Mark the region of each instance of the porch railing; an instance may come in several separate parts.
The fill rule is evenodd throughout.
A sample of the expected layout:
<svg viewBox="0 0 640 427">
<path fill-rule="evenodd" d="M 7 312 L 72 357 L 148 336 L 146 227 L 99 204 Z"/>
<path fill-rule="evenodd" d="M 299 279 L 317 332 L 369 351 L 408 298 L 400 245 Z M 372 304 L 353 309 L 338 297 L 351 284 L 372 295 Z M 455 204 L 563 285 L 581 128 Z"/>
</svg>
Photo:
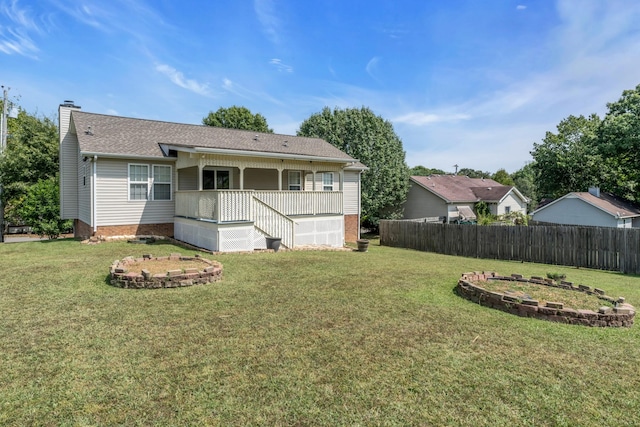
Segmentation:
<svg viewBox="0 0 640 427">
<path fill-rule="evenodd" d="M 256 198 L 253 206 L 254 210 L 254 214 L 255 226 L 269 236 L 280 237 L 282 242 L 286 247 L 290 248 L 294 247 L 295 223 L 292 219 L 260 200 Z"/>
<path fill-rule="evenodd" d="M 258 200 L 285 216 L 331 214 L 343 214 L 343 192 L 281 191 L 231 190 L 208 190 L 196 191 L 176 191 L 175 196 L 175 212 L 177 216 L 213 220 L 221 222 L 246 221 L 255 221 L 256 205 Z"/>
</svg>

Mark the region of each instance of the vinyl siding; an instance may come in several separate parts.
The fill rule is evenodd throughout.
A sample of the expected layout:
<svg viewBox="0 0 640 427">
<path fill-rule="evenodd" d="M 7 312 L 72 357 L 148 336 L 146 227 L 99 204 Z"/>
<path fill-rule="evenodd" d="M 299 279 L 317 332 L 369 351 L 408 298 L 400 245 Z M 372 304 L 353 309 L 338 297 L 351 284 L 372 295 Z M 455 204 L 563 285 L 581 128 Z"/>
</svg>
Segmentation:
<svg viewBox="0 0 640 427">
<path fill-rule="evenodd" d="M 505 198 L 498 206 L 497 214 L 501 215 L 505 213 L 505 207 L 510 206 L 512 212 L 521 212 L 526 214 L 526 203 L 523 201 L 512 192 L 510 192 Z"/>
<path fill-rule="evenodd" d="M 560 224 L 614 227 L 618 226 L 617 220 L 611 215 L 577 198 L 565 198 L 554 203 L 546 207 L 533 215 L 532 219 L 536 221 Z"/>
<path fill-rule="evenodd" d="M 198 176 L 198 167 L 190 167 L 188 168 L 180 169 L 178 174 L 179 176 L 178 184 L 179 190 L 198 190 L 199 185 Z"/>
<path fill-rule="evenodd" d="M 278 190 L 278 171 L 275 169 L 264 169 L 248 168 L 244 170 L 244 190 Z M 286 179 L 283 179 L 283 190 L 287 184 Z M 234 181 L 235 185 L 239 186 L 239 177 L 238 181 Z"/>
<path fill-rule="evenodd" d="M 84 161 L 79 156 L 77 166 L 78 174 L 77 187 L 78 209 L 78 218 L 87 224 L 93 226 L 93 221 L 91 207 L 91 196 L 93 176 L 93 162 L 90 160 Z"/>
<path fill-rule="evenodd" d="M 410 185 L 406 200 L 404 204 L 404 218 L 409 219 L 431 217 L 438 217 L 448 215 L 448 208 L 446 202 L 429 191 L 414 183 L 410 183 Z M 455 207 L 452 209 L 457 212 Z"/>
<path fill-rule="evenodd" d="M 347 215 L 360 214 L 360 208 L 359 204 L 360 198 L 360 176 L 359 172 L 353 171 L 344 171 L 343 186 L 343 206 L 344 214 Z M 336 174 L 334 174 L 334 181 L 336 178 Z"/>
<path fill-rule="evenodd" d="M 70 113 L 72 109 L 65 107 L 59 107 L 59 114 L 60 144 L 59 158 L 60 178 L 60 203 L 61 207 L 60 214 L 61 218 L 66 219 L 74 219 L 78 218 L 78 167 L 79 149 L 77 136 L 70 131 L 71 121 Z"/>
<path fill-rule="evenodd" d="M 128 201 L 128 163 L 148 164 L 150 169 L 153 164 L 160 165 L 172 165 L 173 185 L 172 191 L 175 191 L 175 165 L 170 162 L 143 162 L 139 161 L 131 162 L 125 160 L 103 159 L 98 158 L 97 173 L 98 177 L 97 184 L 97 226 L 117 225 L 167 223 L 173 222 L 175 208 L 174 201 L 154 201 L 148 200 Z"/>
</svg>

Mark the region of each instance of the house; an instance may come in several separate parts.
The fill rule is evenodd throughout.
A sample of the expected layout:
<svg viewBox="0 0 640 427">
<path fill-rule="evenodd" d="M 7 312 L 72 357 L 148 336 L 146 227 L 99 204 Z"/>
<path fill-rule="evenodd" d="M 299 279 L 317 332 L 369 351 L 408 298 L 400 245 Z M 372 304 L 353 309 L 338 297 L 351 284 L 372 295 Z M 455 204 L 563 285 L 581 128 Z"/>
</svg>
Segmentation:
<svg viewBox="0 0 640 427">
<path fill-rule="evenodd" d="M 283 246 L 318 245 L 341 246 L 347 241 L 356 241 L 359 237 L 360 211 L 360 175 L 367 167 L 325 141 L 320 139 L 130 118 L 84 112 L 70 100 L 59 107 L 60 151 L 60 202 L 62 219 L 73 219 L 75 235 L 79 237 L 98 236 L 164 235 L 213 251 L 242 251 L 265 248 L 267 237 L 280 238 Z"/>
<path fill-rule="evenodd" d="M 625 228 L 640 227 L 640 207 L 628 201 L 609 193 L 601 192 L 599 188 L 593 187 L 587 192 L 575 192 L 569 193 L 535 210 L 532 214 L 532 219 L 537 222 L 558 224 L 591 226 Z"/>
<path fill-rule="evenodd" d="M 515 187 L 503 185 L 491 179 L 479 178 L 471 178 L 467 176 L 449 175 L 433 175 L 429 176 L 411 176 L 409 189 L 404 206 L 404 219 L 435 218 L 447 223 L 460 220 L 476 220 L 474 209 L 476 203 L 482 201 L 488 204 L 491 214 L 500 215 L 516 212 L 526 213 L 529 200 L 518 191 Z"/>
</svg>

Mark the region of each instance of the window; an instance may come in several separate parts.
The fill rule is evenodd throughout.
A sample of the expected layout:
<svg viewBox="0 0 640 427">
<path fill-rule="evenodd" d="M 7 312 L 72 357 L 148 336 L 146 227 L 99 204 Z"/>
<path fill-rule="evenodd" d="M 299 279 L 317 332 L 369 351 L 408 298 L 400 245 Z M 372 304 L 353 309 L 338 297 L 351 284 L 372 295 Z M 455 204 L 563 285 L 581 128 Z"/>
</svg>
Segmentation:
<svg viewBox="0 0 640 427">
<path fill-rule="evenodd" d="M 288 174 L 288 186 L 289 190 L 295 190 L 299 191 L 302 190 L 301 179 L 301 172 L 299 171 L 289 171 Z"/>
<path fill-rule="evenodd" d="M 171 166 L 167 166 L 153 165 L 153 200 L 171 200 Z"/>
<path fill-rule="evenodd" d="M 511 207 L 509 206 L 505 206 L 505 214 L 509 214 L 511 211 Z"/>
<path fill-rule="evenodd" d="M 331 172 L 324 172 L 322 176 L 323 180 L 323 191 L 333 191 L 333 173 Z"/>
<path fill-rule="evenodd" d="M 129 164 L 129 200 L 148 200 L 148 183 L 149 179 L 148 174 L 148 165 L 133 164 Z"/>
<path fill-rule="evenodd" d="M 205 169 L 203 172 L 203 189 L 208 190 L 216 189 L 214 190 L 231 189 L 231 170 Z"/>
<path fill-rule="evenodd" d="M 129 183 L 129 200 L 171 200 L 172 194 L 172 167 L 167 165 L 153 165 L 151 166 L 143 164 L 129 164 L 129 175 L 128 179 Z M 150 168 L 152 173 L 150 176 Z"/>
</svg>

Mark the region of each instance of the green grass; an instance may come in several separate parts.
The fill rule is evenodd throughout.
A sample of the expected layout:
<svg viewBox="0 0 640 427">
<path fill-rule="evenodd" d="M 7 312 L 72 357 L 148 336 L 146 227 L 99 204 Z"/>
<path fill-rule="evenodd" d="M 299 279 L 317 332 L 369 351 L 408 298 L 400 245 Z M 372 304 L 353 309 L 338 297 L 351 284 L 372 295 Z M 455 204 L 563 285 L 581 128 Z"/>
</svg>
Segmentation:
<svg viewBox="0 0 640 427">
<path fill-rule="evenodd" d="M 60 241 L 0 245 L 0 425 L 266 425 L 362 425 L 587 426 L 640 424 L 640 327 L 597 329 L 521 318 L 474 304 L 455 295 L 454 288 L 462 272 L 486 269 L 504 274 L 544 275 L 550 266 L 447 256 L 383 247 L 372 241 L 368 252 L 291 252 L 219 255 L 215 258 L 225 266 L 223 282 L 180 289 L 128 290 L 108 286 L 109 264 L 128 255 L 194 253 L 163 242 L 147 246 L 105 242 L 95 247 L 64 239 Z M 640 307 L 640 278 L 612 273 L 554 266 L 576 283 L 602 288 L 611 296 L 625 296 L 630 303 Z"/>
</svg>

